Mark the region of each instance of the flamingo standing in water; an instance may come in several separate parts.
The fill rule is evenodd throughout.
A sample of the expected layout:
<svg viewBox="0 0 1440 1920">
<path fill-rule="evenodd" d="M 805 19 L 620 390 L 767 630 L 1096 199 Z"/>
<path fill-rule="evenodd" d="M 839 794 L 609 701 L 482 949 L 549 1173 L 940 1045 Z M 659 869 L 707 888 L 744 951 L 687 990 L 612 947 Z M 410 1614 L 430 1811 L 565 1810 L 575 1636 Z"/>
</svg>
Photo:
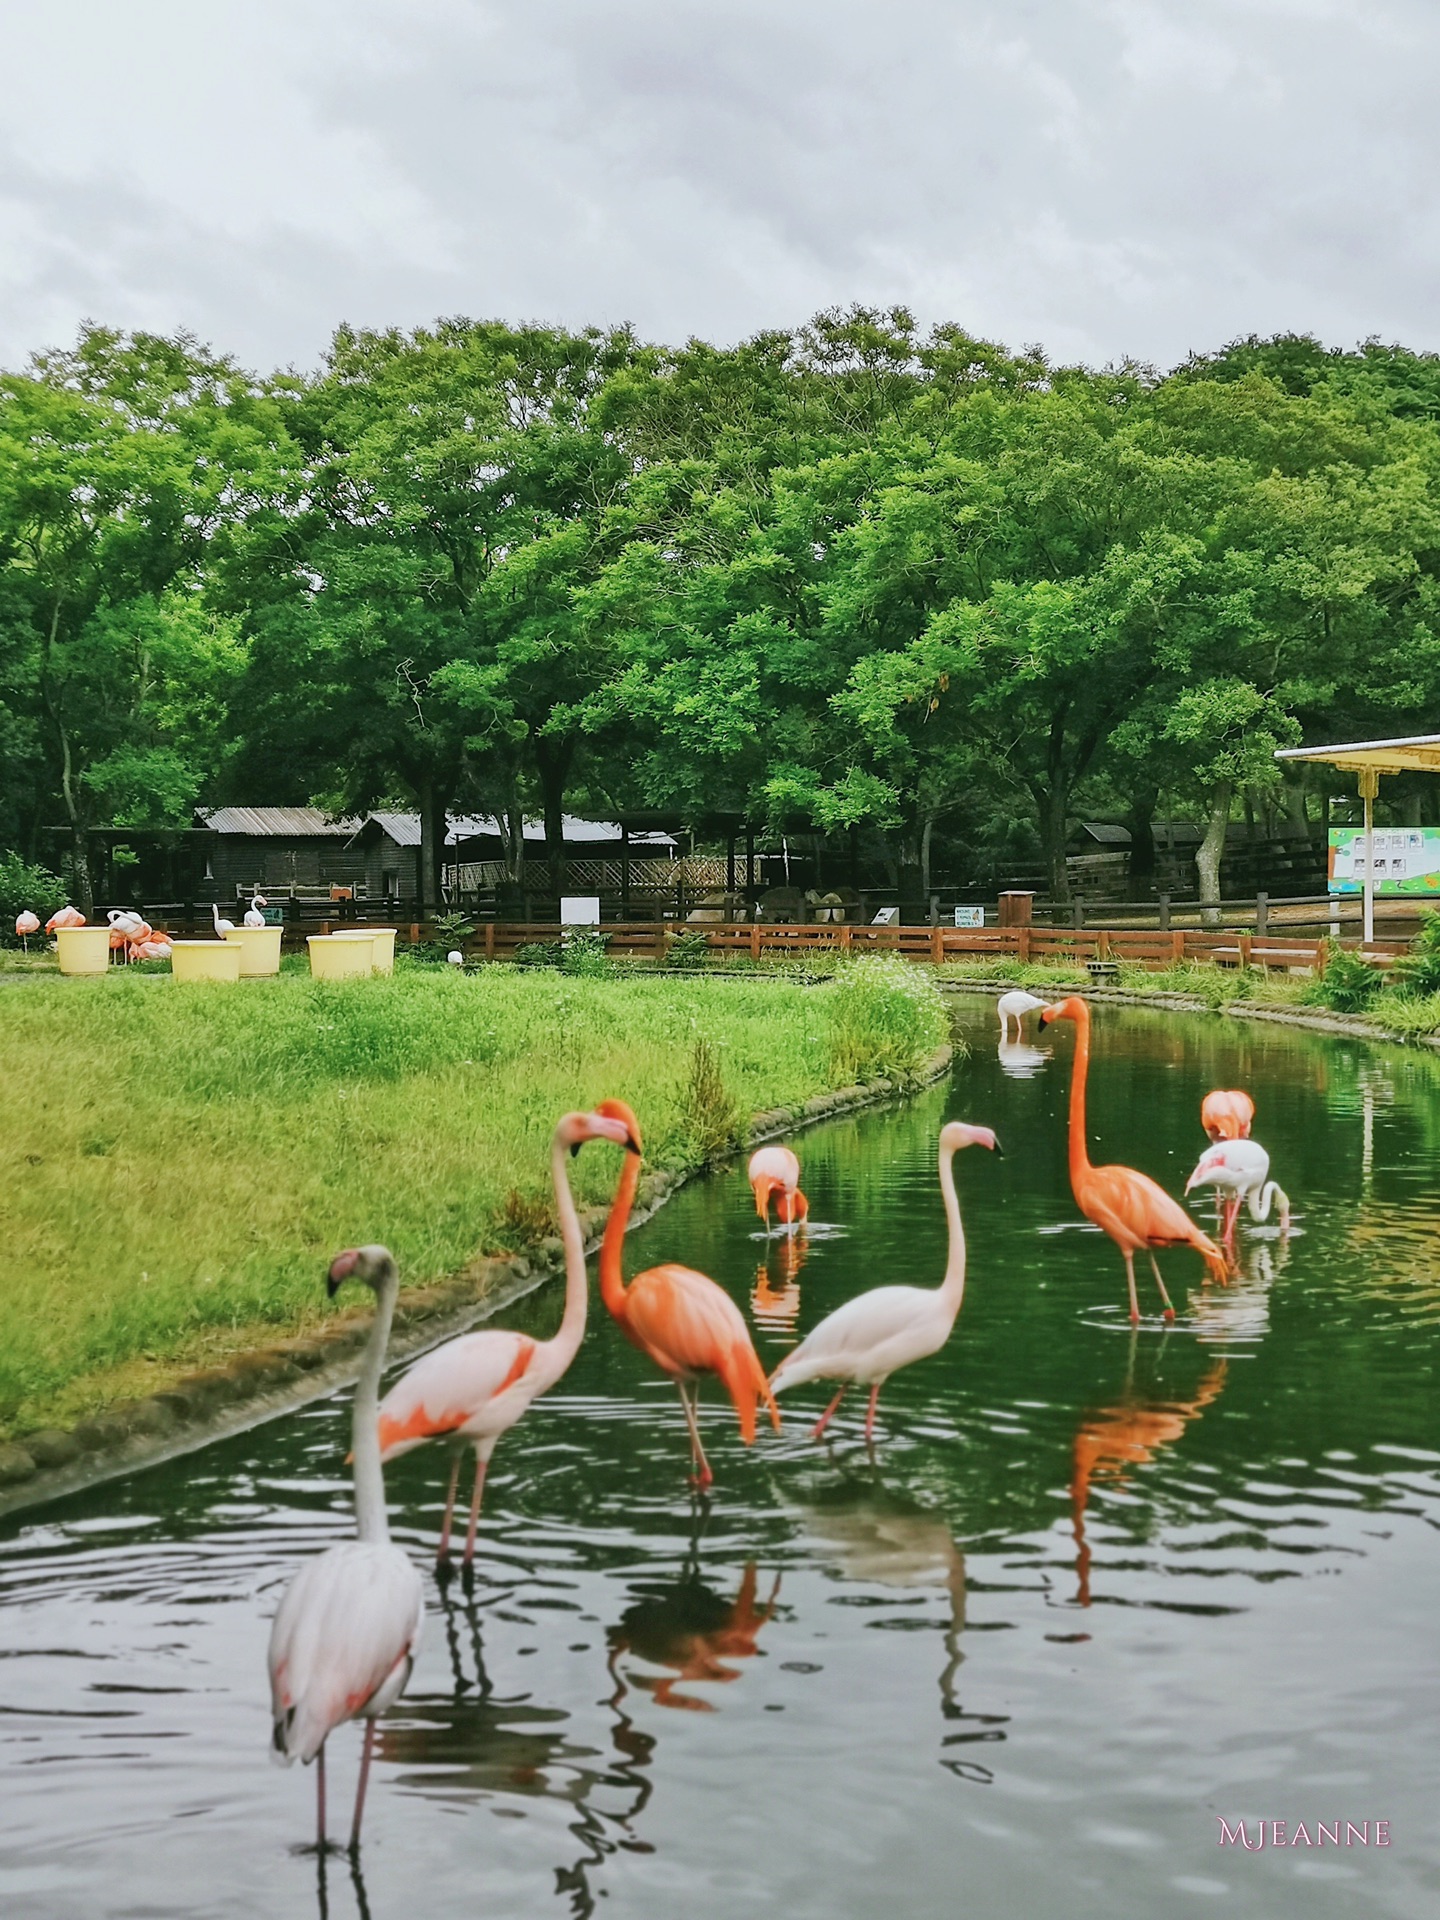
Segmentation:
<svg viewBox="0 0 1440 1920">
<path fill-rule="evenodd" d="M 1143 1173 L 1121 1165 L 1095 1166 L 1089 1160 L 1086 1142 L 1086 1088 L 1090 1050 L 1090 1011 L 1084 998 L 1075 995 L 1046 1008 L 1041 1017 L 1042 1026 L 1062 1017 L 1076 1023 L 1077 1039 L 1069 1106 L 1069 1167 L 1073 1193 L 1082 1213 L 1115 1241 L 1125 1259 L 1132 1324 L 1140 1319 L 1133 1262 L 1136 1251 L 1147 1251 L 1168 1320 L 1175 1314 L 1155 1257 L 1155 1248 L 1181 1244 L 1192 1245 L 1201 1255 L 1211 1275 L 1225 1285 L 1228 1273 L 1223 1252 L 1158 1184 Z"/>
<path fill-rule="evenodd" d="M 1242 1203 L 1247 1203 L 1251 1218 L 1258 1223 L 1268 1219 L 1272 1202 L 1278 1204 L 1278 1219 L 1282 1233 L 1289 1230 L 1290 1206 L 1288 1196 L 1269 1176 L 1269 1153 L 1257 1142 L 1248 1138 L 1226 1138 L 1215 1143 L 1202 1155 L 1186 1184 L 1186 1194 L 1198 1186 L 1210 1185 L 1225 1196 L 1221 1241 L 1231 1240 Z"/>
<path fill-rule="evenodd" d="M 1018 1042 L 1023 1036 L 1023 1019 L 1028 1013 L 1044 1009 L 1049 1003 L 1021 989 L 1017 989 L 1001 994 L 995 1006 L 1000 1022 L 1002 1044 L 1009 1038 L 1009 1022 L 1012 1018 L 1015 1023 L 1015 1037 Z"/>
<path fill-rule="evenodd" d="M 501 1436 L 520 1420 L 534 1399 L 558 1382 L 572 1362 L 584 1336 L 587 1311 L 587 1286 L 583 1237 L 567 1178 L 566 1158 L 588 1140 L 601 1139 L 628 1146 L 628 1129 L 622 1120 L 599 1113 L 567 1113 L 556 1126 L 552 1141 L 552 1175 L 566 1268 L 565 1306 L 556 1336 L 541 1342 L 523 1334 L 491 1328 L 460 1336 L 427 1353 L 394 1384 L 377 1411 L 380 1455 L 385 1462 L 443 1435 L 453 1442 L 453 1459 L 436 1564 L 446 1562 L 462 1455 L 467 1444 L 474 1445 L 476 1469 L 463 1564 L 472 1564 L 485 1476 L 489 1460 Z"/>
<path fill-rule="evenodd" d="M 326 1845 L 324 1747 L 330 1732 L 347 1721 L 363 1717 L 366 1727 L 350 1840 L 352 1854 L 358 1845 L 377 1717 L 402 1693 L 410 1675 L 424 1617 L 422 1578 L 403 1551 L 390 1541 L 376 1420 L 379 1383 L 398 1289 L 397 1265 L 386 1247 L 373 1245 L 340 1253 L 330 1266 L 327 1285 L 331 1297 L 349 1279 L 370 1286 L 376 1293 L 376 1311 L 355 1392 L 352 1435 L 357 1539 L 330 1547 L 304 1567 L 288 1588 L 273 1621 L 268 1656 L 274 1725 L 273 1746 L 284 1763 L 317 1761 L 317 1834 L 322 1859 Z"/>
<path fill-rule="evenodd" d="M 939 1175 L 949 1232 L 948 1258 L 944 1278 L 938 1290 L 895 1285 L 878 1288 L 853 1298 L 824 1318 L 776 1368 L 769 1384 L 777 1393 L 817 1378 L 836 1380 L 842 1383 L 812 1433 L 818 1440 L 852 1383 L 871 1387 L 865 1430 L 866 1444 L 871 1445 L 880 1387 L 894 1370 L 937 1352 L 947 1341 L 963 1299 L 967 1253 L 951 1162 L 956 1151 L 975 1144 L 1001 1152 L 992 1130 L 955 1121 L 942 1128 L 939 1143 Z"/>
<path fill-rule="evenodd" d="M 808 1201 L 799 1187 L 800 1163 L 793 1150 L 778 1146 L 765 1146 L 754 1152 L 748 1164 L 747 1175 L 755 1197 L 756 1210 L 768 1229 L 770 1198 L 775 1193 L 777 1216 L 780 1222 L 792 1230 L 808 1218 Z"/>
<path fill-rule="evenodd" d="M 1254 1102 L 1248 1094 L 1239 1090 L 1214 1090 L 1204 1097 L 1201 1107 L 1201 1125 L 1212 1142 L 1249 1138 L 1255 1112 Z"/>
<path fill-rule="evenodd" d="M 754 1442 L 757 1399 L 765 1400 L 776 1432 L 780 1427 L 779 1413 L 743 1317 L 731 1298 L 709 1277 L 677 1264 L 658 1265 L 635 1276 L 627 1287 L 623 1279 L 621 1249 L 640 1174 L 642 1148 L 639 1127 L 632 1110 L 622 1102 L 606 1100 L 596 1112 L 624 1122 L 628 1137 L 626 1156 L 602 1242 L 599 1260 L 601 1298 L 631 1343 L 649 1356 L 677 1385 L 690 1435 L 695 1483 L 702 1490 L 711 1486 L 714 1477 L 702 1448 L 698 1424 L 699 1377 L 709 1372 L 719 1375 L 732 1399 L 746 1445 Z"/>
</svg>

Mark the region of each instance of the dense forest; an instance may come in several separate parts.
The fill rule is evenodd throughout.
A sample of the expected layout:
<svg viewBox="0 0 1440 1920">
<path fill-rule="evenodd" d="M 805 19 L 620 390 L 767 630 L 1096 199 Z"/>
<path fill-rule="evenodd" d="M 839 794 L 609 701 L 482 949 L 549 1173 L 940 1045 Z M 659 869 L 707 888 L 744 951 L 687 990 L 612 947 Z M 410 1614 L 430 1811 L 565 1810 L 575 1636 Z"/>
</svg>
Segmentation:
<svg viewBox="0 0 1440 1920">
<path fill-rule="evenodd" d="M 1277 745 L 1440 729 L 1440 358 L 1376 344 L 1335 352 L 1304 336 L 1246 340 L 1172 370 L 1063 368 L 909 316 L 855 309 L 728 348 L 650 346 L 630 333 L 449 321 L 411 334 L 340 329 L 319 371 L 258 377 L 194 341 L 88 328 L 74 346 L 0 378 L 0 850 L 59 857 L 41 828 L 66 827 L 70 883 L 83 901 L 94 829 L 186 825 L 195 806 L 225 801 L 419 809 L 432 873 L 446 810 L 520 818 L 628 806 L 882 832 L 917 877 L 937 831 L 997 853 L 1030 853 L 1064 897 L 1066 837 L 1081 811 L 1130 824 L 1142 877 L 1149 822 L 1162 810 L 1206 824 L 1199 871 L 1213 885 L 1225 823 L 1238 807 L 1318 821 L 1324 775 L 1281 779 Z M 1395 780 L 1385 797 L 1413 812 L 1434 802 Z"/>
</svg>

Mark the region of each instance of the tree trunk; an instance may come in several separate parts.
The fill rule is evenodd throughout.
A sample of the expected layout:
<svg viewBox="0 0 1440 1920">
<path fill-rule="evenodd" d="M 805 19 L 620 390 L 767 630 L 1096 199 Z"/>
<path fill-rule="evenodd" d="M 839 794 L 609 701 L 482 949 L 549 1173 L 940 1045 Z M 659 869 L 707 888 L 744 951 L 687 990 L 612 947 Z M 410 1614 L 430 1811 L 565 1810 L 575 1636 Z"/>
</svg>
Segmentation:
<svg viewBox="0 0 1440 1920">
<path fill-rule="evenodd" d="M 1219 925 L 1220 873 L 1230 809 L 1232 782 L 1222 781 L 1212 790 L 1209 818 L 1205 835 L 1197 851 L 1196 862 L 1199 881 L 1199 897 L 1206 910 L 1202 914 L 1202 925 Z"/>
<path fill-rule="evenodd" d="M 435 885 L 436 862 L 435 853 L 435 799 L 433 778 L 427 773 L 418 778 L 415 790 L 419 813 L 421 837 L 416 875 L 418 918 L 428 918 L 428 911 L 438 906 L 438 891 Z"/>
<path fill-rule="evenodd" d="M 1153 821 L 1158 799 L 1158 787 L 1151 786 L 1133 791 L 1126 822 L 1131 838 L 1126 887 L 1132 898 L 1142 898 L 1154 889 L 1156 861 Z"/>
<path fill-rule="evenodd" d="M 920 844 L 920 857 L 921 889 L 928 912 L 931 889 L 931 849 L 934 821 L 934 816 L 927 813 L 924 820 Z"/>
<path fill-rule="evenodd" d="M 1066 847 L 1068 835 L 1068 785 L 1057 784 L 1038 797 L 1039 823 L 1051 897 L 1056 904 L 1068 906 L 1070 899 L 1069 879 L 1066 864 Z"/>
<path fill-rule="evenodd" d="M 77 818 L 72 823 L 70 862 L 73 903 L 88 920 L 94 911 L 94 900 L 89 853 L 88 831 L 84 823 Z"/>
<path fill-rule="evenodd" d="M 551 889 L 557 897 L 564 893 L 566 885 L 564 845 L 564 795 L 572 753 L 571 745 L 537 738 L 535 742 L 536 764 L 541 787 L 547 861 L 549 865 Z"/>
</svg>

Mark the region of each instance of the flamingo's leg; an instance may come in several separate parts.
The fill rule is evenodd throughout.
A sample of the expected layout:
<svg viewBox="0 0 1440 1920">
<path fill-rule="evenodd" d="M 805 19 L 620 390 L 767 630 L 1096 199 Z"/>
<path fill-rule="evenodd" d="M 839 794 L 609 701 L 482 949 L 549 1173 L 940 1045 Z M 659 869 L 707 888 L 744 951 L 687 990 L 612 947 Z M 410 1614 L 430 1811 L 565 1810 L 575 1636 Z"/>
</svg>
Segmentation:
<svg viewBox="0 0 1440 1920">
<path fill-rule="evenodd" d="M 867 1447 L 873 1447 L 875 1415 L 881 1383 L 877 1381 L 871 1388 L 865 1426 L 865 1439 Z"/>
<path fill-rule="evenodd" d="M 1136 1284 L 1133 1267 L 1133 1251 L 1126 1249 L 1124 1254 L 1129 1292 L 1130 1316 L 1132 1323 L 1138 1323 L 1140 1317 Z"/>
<path fill-rule="evenodd" d="M 1241 1202 L 1238 1195 L 1226 1201 L 1222 1238 L 1228 1241 L 1233 1239 L 1239 1215 Z"/>
<path fill-rule="evenodd" d="M 350 1841 L 350 1849 L 352 1853 L 359 1848 L 362 1818 L 375 1735 L 375 1721 L 373 1717 L 366 1719 L 361 1761 Z"/>
<path fill-rule="evenodd" d="M 1168 1320 L 1173 1320 L 1175 1316 L 1175 1311 L 1163 1281 L 1154 1249 L 1148 1251 L 1156 1284 L 1164 1304 L 1164 1317 Z"/>
<path fill-rule="evenodd" d="M 821 1418 L 813 1429 L 811 1439 L 817 1441 L 822 1437 L 827 1425 L 839 1408 L 848 1388 L 848 1382 L 842 1385 L 829 1404 Z"/>
<path fill-rule="evenodd" d="M 697 1409 L 686 1389 L 685 1381 L 676 1381 L 684 1409 L 692 1447 L 692 1459 L 695 1470 L 695 1484 L 702 1489 L 708 1488 L 713 1482 L 713 1473 L 704 1453 L 699 1431 Z M 695 1387 L 695 1395 L 698 1402 L 698 1382 Z"/>
<path fill-rule="evenodd" d="M 326 1793 L 325 1770 L 325 1749 L 323 1743 L 318 1751 L 316 1763 L 317 1771 L 317 1847 L 323 1858 L 326 1848 Z"/>
<path fill-rule="evenodd" d="M 467 1567 L 471 1565 L 473 1559 L 487 1463 L 484 1457 L 477 1451 L 476 1462 L 476 1473 L 469 1517 L 466 1544 L 463 1557 L 464 1563 Z"/>
<path fill-rule="evenodd" d="M 453 1456 L 441 1533 L 437 1554 L 437 1567 L 447 1563 L 449 1555 L 449 1546 L 454 1506 L 457 1492 L 461 1460 L 460 1449 L 455 1449 Z"/>
</svg>

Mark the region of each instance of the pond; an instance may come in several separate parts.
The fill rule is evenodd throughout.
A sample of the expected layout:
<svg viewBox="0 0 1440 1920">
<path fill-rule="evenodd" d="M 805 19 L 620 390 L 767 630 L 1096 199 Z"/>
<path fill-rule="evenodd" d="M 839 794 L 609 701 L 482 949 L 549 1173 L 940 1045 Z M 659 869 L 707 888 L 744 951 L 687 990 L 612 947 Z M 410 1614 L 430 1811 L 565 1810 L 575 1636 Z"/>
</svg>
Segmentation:
<svg viewBox="0 0 1440 1920">
<path fill-rule="evenodd" d="M 757 1322 L 765 1359 L 856 1290 L 897 1278 L 937 1284 L 945 1264 L 934 1140 L 946 1117 L 993 1125 L 1006 1151 L 956 1159 L 971 1267 L 950 1345 L 890 1382 L 872 1462 L 861 1443 L 862 1394 L 816 1447 L 806 1437 L 826 1398 L 818 1385 L 785 1400 L 786 1430 L 746 1451 L 713 1385 L 701 1418 L 718 1478 L 706 1508 L 691 1498 L 678 1396 L 620 1336 L 596 1300 L 591 1332 L 569 1377 L 499 1446 L 471 1596 L 429 1578 L 445 1463 L 433 1449 L 405 1458 L 387 1476 L 396 1536 L 427 1569 L 427 1639 L 406 1697 L 381 1725 L 361 1875 L 303 1849 L 312 1832 L 313 1775 L 271 1766 L 264 1663 L 269 1617 L 297 1562 L 350 1530 L 345 1397 L 2 1526 L 0 1914 L 34 1916 L 1326 1916 L 1435 1913 L 1440 1896 L 1440 1280 L 1435 1202 L 1440 1060 L 1241 1021 L 1097 1007 L 1092 1151 L 1141 1167 L 1177 1193 L 1204 1145 L 1200 1095 L 1243 1085 L 1296 1214 L 1285 1238 L 1241 1227 L 1240 1273 L 1217 1289 L 1188 1249 L 1161 1257 L 1180 1318 L 1130 1331 L 1122 1264 L 1110 1242 L 1080 1227 L 1066 1178 L 1065 1102 L 1074 1030 L 1048 1033 L 1033 1053 L 998 1059 L 989 1001 L 962 999 L 972 1051 L 948 1081 L 903 1108 L 844 1119 L 799 1139 L 815 1229 L 796 1248 L 759 1229 L 740 1170 L 686 1189 L 627 1248 L 627 1268 L 678 1257 L 719 1277 Z M 358 1731 L 331 1741 L 331 1834 L 342 1834 L 358 1758 Z M 554 1329 L 558 1288 L 506 1316 L 540 1333 Z M 1265 1850 L 1221 1844 L 1220 1816 Z"/>
</svg>

